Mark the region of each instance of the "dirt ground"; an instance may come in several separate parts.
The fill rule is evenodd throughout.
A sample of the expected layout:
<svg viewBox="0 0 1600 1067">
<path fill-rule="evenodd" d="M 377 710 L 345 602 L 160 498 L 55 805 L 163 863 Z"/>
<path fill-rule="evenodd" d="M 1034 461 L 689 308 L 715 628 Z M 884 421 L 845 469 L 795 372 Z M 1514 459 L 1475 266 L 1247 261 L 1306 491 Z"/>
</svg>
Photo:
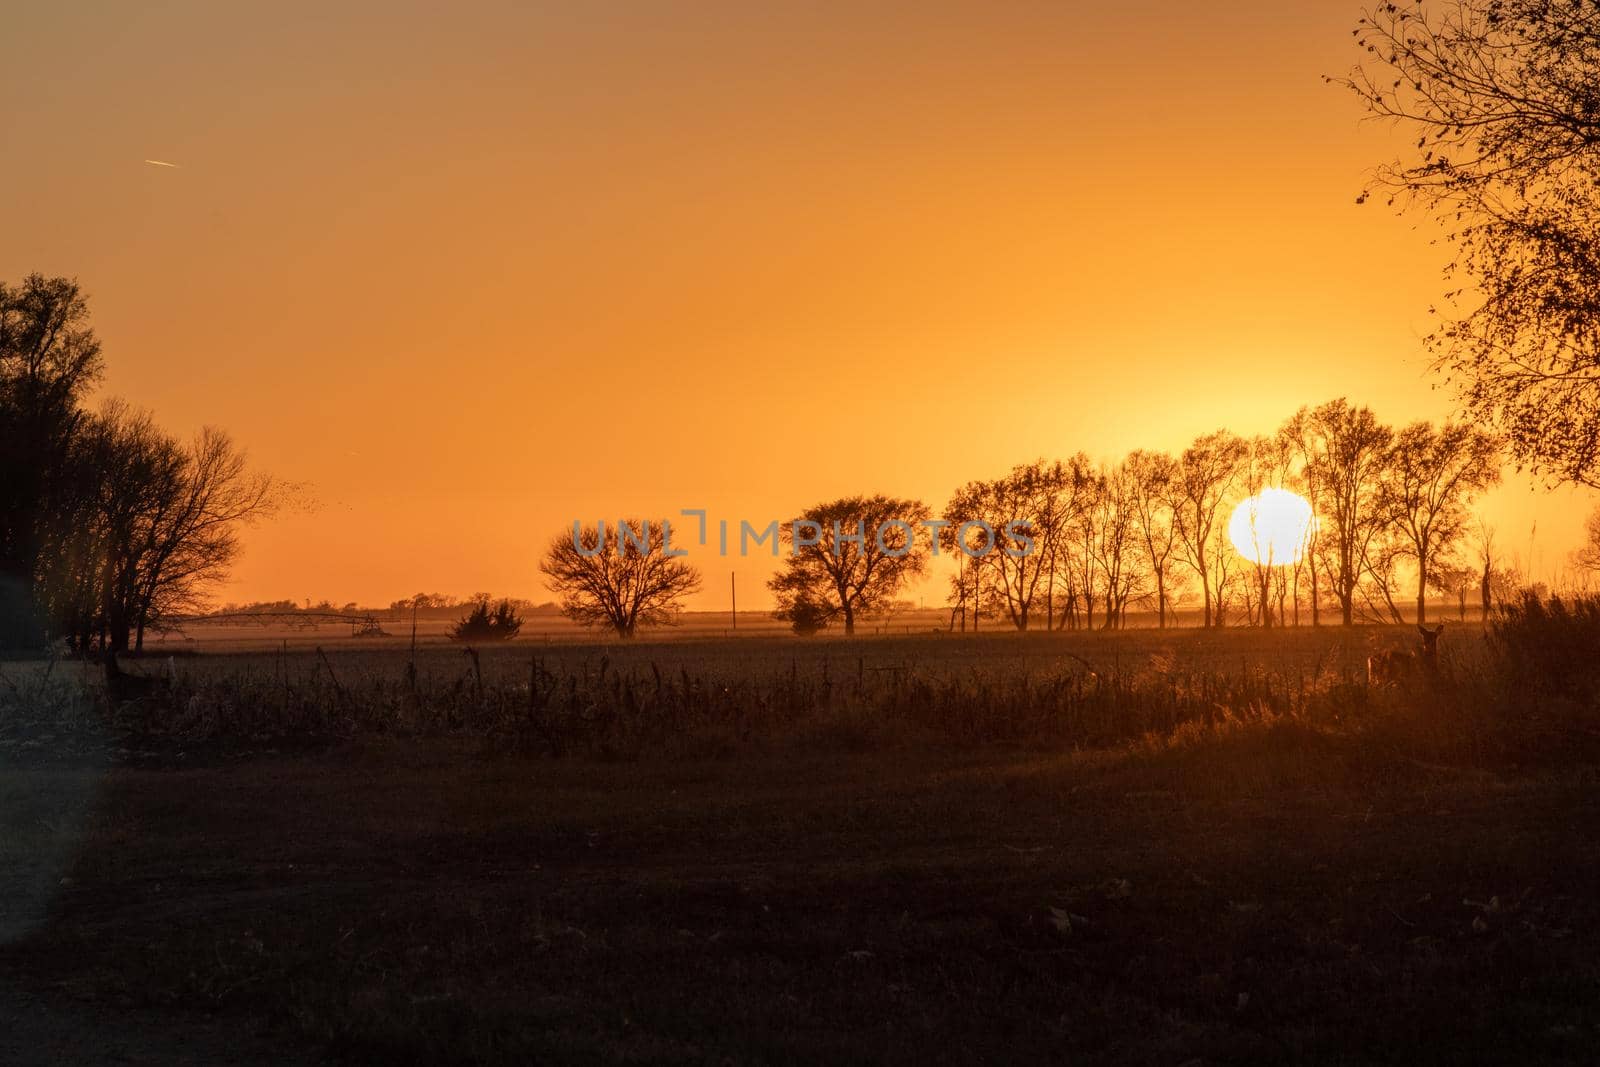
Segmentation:
<svg viewBox="0 0 1600 1067">
<path fill-rule="evenodd" d="M 783 754 L 683 765 L 505 759 L 468 747 L 369 744 L 316 754 L 152 766 L 12 766 L 0 777 L 9 935 L 0 951 L 0 1062 L 633 1062 L 676 1063 L 874 1062 L 1381 1063 L 1589 1062 L 1600 1041 L 1600 794 L 1592 771 L 1525 777 L 1423 767 L 1294 731 L 1263 730 L 1183 748 L 1112 756 L 970 753 Z"/>
<path fill-rule="evenodd" d="M 243 1029 L 233 1022 L 198 1019 L 188 1014 L 111 1009 L 13 990 L 0 989 L 0 1064 L 75 1064 L 90 1067 L 136 1064 L 163 1065 L 167 1067 L 265 1067 L 279 1064 L 317 1062 L 322 1058 L 316 1050 Z"/>
</svg>

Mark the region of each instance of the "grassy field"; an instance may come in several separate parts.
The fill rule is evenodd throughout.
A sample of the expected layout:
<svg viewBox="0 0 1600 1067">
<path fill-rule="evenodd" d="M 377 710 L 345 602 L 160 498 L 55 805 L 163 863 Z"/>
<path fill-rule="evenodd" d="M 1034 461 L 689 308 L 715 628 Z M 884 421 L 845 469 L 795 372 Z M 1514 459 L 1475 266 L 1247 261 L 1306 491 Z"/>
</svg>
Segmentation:
<svg viewBox="0 0 1600 1067">
<path fill-rule="evenodd" d="M 286 644 L 291 648 L 331 647 L 388 651 L 411 644 L 413 620 L 405 611 L 353 609 L 353 618 L 373 617 L 384 631 L 384 636 L 356 637 L 351 623 L 313 614 L 301 619 L 276 615 L 189 622 L 173 630 L 149 634 L 147 651 L 154 655 L 224 651 L 268 651 Z M 673 624 L 645 628 L 641 638 L 649 643 L 791 637 L 790 624 L 773 618 L 769 611 L 745 610 L 735 617 L 728 612 L 694 611 L 680 613 Z M 970 637 L 966 626 L 946 608 L 911 608 L 888 617 L 863 618 L 858 625 L 858 636 L 924 636 L 935 630 Z M 561 614 L 542 612 L 525 614 L 517 645 L 627 645 L 618 639 L 571 622 Z M 431 611 L 415 620 L 417 641 L 424 646 L 446 646 L 460 612 Z M 1440 601 L 1430 604 L 1430 618 L 1479 627 L 1483 621 L 1479 606 Z M 1169 623 L 1176 631 L 1201 628 L 1201 611 L 1187 606 L 1169 610 Z M 1130 610 L 1125 625 L 1132 631 L 1156 631 L 1159 617 L 1152 610 Z M 980 635 L 1003 635 L 1011 628 L 1001 620 L 984 618 L 978 623 Z M 832 627 L 813 638 L 813 643 L 847 642 L 839 627 Z M 1301 608 L 1309 628 L 1309 605 Z"/>
<path fill-rule="evenodd" d="M 1375 692 L 1356 680 L 1369 649 L 1403 641 L 1403 632 L 1238 632 L 880 638 L 846 642 L 770 638 L 547 648 L 531 642 L 468 656 L 454 647 L 300 650 L 220 652 L 173 660 L 178 677 L 149 702 L 105 717 L 86 668 L 6 665 L 13 705 L 1 705 L 0 1021 L 76 1034 L 75 1060 L 164 1062 L 225 1047 L 242 1062 L 721 1063 L 884 1062 L 1369 1063 L 1590 1062 L 1600 1038 L 1600 816 L 1593 700 L 1502 675 L 1504 646 L 1455 632 L 1441 679 Z"/>
</svg>

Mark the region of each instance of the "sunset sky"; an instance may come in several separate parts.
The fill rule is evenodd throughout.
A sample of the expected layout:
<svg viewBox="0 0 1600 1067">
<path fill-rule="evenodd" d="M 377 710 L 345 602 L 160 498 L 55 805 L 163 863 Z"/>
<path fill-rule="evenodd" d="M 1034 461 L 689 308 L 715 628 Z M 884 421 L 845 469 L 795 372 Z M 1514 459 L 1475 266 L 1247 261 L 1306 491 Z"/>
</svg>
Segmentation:
<svg viewBox="0 0 1600 1067">
<path fill-rule="evenodd" d="M 765 525 L 830 496 L 878 490 L 943 505 L 956 485 L 1040 456 L 1118 457 L 1135 446 L 1174 449 L 1221 425 L 1243 434 L 1270 431 L 1299 406 L 1346 395 L 1395 423 L 1450 414 L 1421 348 L 1446 255 L 1425 225 L 1355 201 L 1367 170 L 1397 150 L 1394 131 L 1362 121 L 1358 101 L 1321 80 L 1355 62 L 1352 0 L 1077 3 L 383 3 L 32 5 L 8 14 L 0 46 L 5 223 L 0 279 L 35 271 L 76 276 L 90 295 L 108 366 L 103 391 L 152 409 L 174 431 L 225 426 L 267 471 L 312 486 L 320 507 L 256 528 L 223 598 L 386 602 L 419 591 L 545 596 L 535 565 L 546 540 L 572 521 L 696 508 Z M 1507 550 L 1525 558 L 1536 520 L 1535 577 L 1551 578 L 1575 542 L 1590 496 L 1533 489 L 1515 477 L 1489 504 Z M 738 569 L 741 607 L 763 607 L 773 561 L 696 558 L 708 575 L 696 608 L 726 607 L 729 569 Z M 937 603 L 942 582 L 916 591 Z"/>
</svg>

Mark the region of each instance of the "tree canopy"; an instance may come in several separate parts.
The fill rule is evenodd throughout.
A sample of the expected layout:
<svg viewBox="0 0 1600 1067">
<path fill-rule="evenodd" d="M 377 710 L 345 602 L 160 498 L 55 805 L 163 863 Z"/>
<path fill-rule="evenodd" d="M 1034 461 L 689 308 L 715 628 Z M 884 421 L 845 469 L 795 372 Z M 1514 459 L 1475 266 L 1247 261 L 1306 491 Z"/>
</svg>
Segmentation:
<svg viewBox="0 0 1600 1067">
<path fill-rule="evenodd" d="M 1395 122 L 1414 140 L 1411 153 L 1380 168 L 1367 195 L 1384 192 L 1392 205 L 1429 214 L 1440 222 L 1455 253 L 1447 268 L 1448 288 L 1439 326 L 1428 339 L 1438 368 L 1457 389 L 1472 419 L 1499 426 L 1515 459 L 1558 480 L 1600 485 L 1600 14 L 1592 0 L 1401 0 L 1377 6 L 1362 17 L 1354 33 L 1367 58 L 1342 84 L 1353 90 L 1372 114 Z"/>
<path fill-rule="evenodd" d="M 701 587 L 700 572 L 677 556 L 667 554 L 666 522 L 625 520 L 617 524 L 608 538 L 604 524 L 565 531 L 551 540 L 541 564 L 548 586 L 559 595 L 563 614 L 583 625 L 609 627 L 618 637 L 633 638 L 640 626 L 665 624 L 681 609 L 683 600 Z"/>
<path fill-rule="evenodd" d="M 928 507 L 920 501 L 878 495 L 845 497 L 813 506 L 781 529 L 782 542 L 791 548 L 779 573 L 768 583 L 778 602 L 776 617 L 813 631 L 836 618 L 842 620 L 846 634 L 853 634 L 858 616 L 887 608 L 907 580 L 924 572 L 928 555 L 927 536 L 916 528 L 931 517 Z"/>
</svg>

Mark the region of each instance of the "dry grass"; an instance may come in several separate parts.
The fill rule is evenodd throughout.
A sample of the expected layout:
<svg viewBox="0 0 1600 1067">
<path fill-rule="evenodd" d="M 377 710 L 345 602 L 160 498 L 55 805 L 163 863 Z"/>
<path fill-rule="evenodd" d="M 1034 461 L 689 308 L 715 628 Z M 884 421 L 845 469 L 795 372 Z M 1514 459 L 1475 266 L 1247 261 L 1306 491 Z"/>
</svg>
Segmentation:
<svg viewBox="0 0 1600 1067">
<path fill-rule="evenodd" d="M 1590 667 L 1600 631 L 1592 607 L 1558 604 L 1511 608 L 1487 633 L 1457 630 L 1448 637 L 1442 669 L 1396 686 L 1372 688 L 1365 681 L 1365 659 L 1376 649 L 1415 642 L 1408 630 L 1138 631 L 1114 634 L 927 636 L 816 642 L 774 638 L 551 648 L 526 646 L 362 650 L 307 648 L 146 659 L 140 668 L 169 682 L 153 696 L 97 717 L 95 668 L 68 664 L 9 673 L 0 679 L 0 750 L 74 739 L 132 750 L 239 751 L 336 743 L 364 737 L 475 739 L 490 749 L 544 756 L 613 759 L 695 758 L 812 747 L 823 751 L 999 745 L 1055 750 L 1111 747 L 1242 722 L 1293 721 L 1309 728 L 1363 734 L 1427 760 L 1511 763 L 1592 750 L 1596 724 Z"/>
</svg>

